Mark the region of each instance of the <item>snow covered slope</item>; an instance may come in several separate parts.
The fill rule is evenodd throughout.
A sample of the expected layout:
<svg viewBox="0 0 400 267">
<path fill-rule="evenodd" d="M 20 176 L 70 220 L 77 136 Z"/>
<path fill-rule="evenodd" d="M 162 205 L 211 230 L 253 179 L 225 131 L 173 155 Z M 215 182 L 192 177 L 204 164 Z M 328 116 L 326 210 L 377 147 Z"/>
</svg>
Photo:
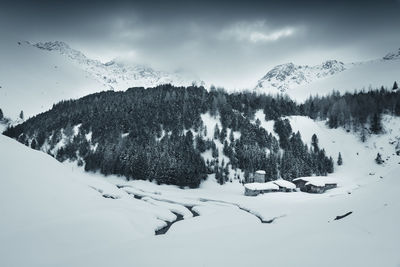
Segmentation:
<svg viewBox="0 0 400 267">
<path fill-rule="evenodd" d="M 136 239 L 154 235 L 154 230 L 166 224 L 161 220 L 172 220 L 176 217 L 168 209 L 137 200 L 123 191 L 99 177 L 80 172 L 58 162 L 53 158 L 44 153 L 30 149 L 12 139 L 0 135 L 0 211 L 1 215 L 0 226 L 0 266 L 55 266 L 62 262 L 66 265 L 77 256 L 84 257 L 89 252 L 113 247 L 117 248 L 132 242 Z M 84 262 L 80 262 L 81 266 L 90 266 L 90 258 L 86 258 Z"/>
<path fill-rule="evenodd" d="M 82 53 L 72 48 L 66 43 L 58 41 L 33 44 L 35 47 L 47 51 L 58 53 L 68 58 L 77 64 L 81 68 L 97 80 L 115 90 L 125 90 L 131 87 L 153 87 L 159 85 L 168 83 L 178 86 L 189 86 L 194 82 L 200 85 L 202 82 L 192 78 L 186 77 L 181 73 L 170 73 L 153 69 L 144 65 L 137 64 L 133 65 L 126 64 L 116 59 L 103 64 L 102 62 L 88 58 Z"/>
<path fill-rule="evenodd" d="M 71 48 L 63 42 L 52 42 L 40 43 L 33 45 L 24 41 L 16 41 L 5 38 L 0 43 L 0 107 L 8 118 L 16 119 L 22 109 L 26 118 L 47 110 L 55 103 L 73 98 L 78 98 L 93 93 L 105 90 L 125 90 L 131 87 L 139 86 L 148 87 L 169 83 L 176 85 L 191 85 L 195 79 L 184 78 L 182 74 L 157 71 L 142 65 L 136 65 L 132 66 L 113 61 L 104 64 L 96 60 L 90 59 L 80 52 Z M 202 84 L 197 79 L 197 84 Z"/>
<path fill-rule="evenodd" d="M 251 197 L 243 196 L 243 186 L 236 181 L 220 186 L 211 178 L 196 189 L 181 189 L 175 186 L 159 185 L 145 181 L 126 181 L 119 177 L 104 177 L 100 175 L 83 173 L 71 164 L 62 164 L 42 152 L 32 150 L 13 140 L 0 135 L 0 207 L 0 266 L 111 266 L 263 266 L 267 263 L 272 266 L 321 266 L 321 262 L 326 266 L 396 266 L 400 265 L 399 248 L 400 231 L 398 225 L 400 218 L 399 189 L 400 156 L 395 155 L 395 147 L 400 138 L 400 119 L 387 116 L 383 117 L 384 134 L 371 137 L 365 143 L 361 143 L 356 136 L 341 129 L 329 129 L 321 122 L 316 122 L 304 117 L 289 117 L 293 129 L 300 131 L 304 140 L 309 142 L 313 133 L 318 135 L 320 146 L 325 148 L 328 154 L 336 157 L 338 152 L 342 152 L 343 163 L 330 178 L 339 181 L 339 187 L 322 194 L 309 194 L 301 192 L 287 193 L 280 192 Z M 165 235 L 154 236 L 154 231 L 164 224 L 163 220 L 175 220 L 173 212 L 181 214 L 185 219 L 173 224 Z M 377 152 L 381 153 L 385 162 L 382 166 L 373 161 Z M 200 216 L 192 217 L 186 206 L 191 206 Z M 270 122 L 261 121 L 263 126 L 270 127 Z M 261 223 L 260 219 L 274 221 L 271 223 Z M 334 219 L 346 214 L 350 215 L 340 219 Z M 129 193 L 143 198 L 138 200 Z"/>
<path fill-rule="evenodd" d="M 300 66 L 290 63 L 276 66 L 261 79 L 258 82 L 254 90 L 261 93 L 285 93 L 297 100 L 302 101 L 311 95 L 324 95 L 330 93 L 334 90 L 341 92 L 352 92 L 355 90 L 368 89 L 369 87 L 378 88 L 382 86 L 389 87 L 393 85 L 394 81 L 400 80 L 400 51 L 388 54 L 381 59 L 362 62 L 345 64 L 335 60 L 330 60 L 315 66 Z"/>
<path fill-rule="evenodd" d="M 15 119 L 23 109 L 26 118 L 48 109 L 55 103 L 64 99 L 77 98 L 92 93 L 108 89 L 108 87 L 103 85 L 79 68 L 73 62 L 66 60 L 63 56 L 46 52 L 38 49 L 26 42 L 11 41 L 6 38 L 0 42 L 0 107 L 3 111 L 5 116 Z"/>
</svg>

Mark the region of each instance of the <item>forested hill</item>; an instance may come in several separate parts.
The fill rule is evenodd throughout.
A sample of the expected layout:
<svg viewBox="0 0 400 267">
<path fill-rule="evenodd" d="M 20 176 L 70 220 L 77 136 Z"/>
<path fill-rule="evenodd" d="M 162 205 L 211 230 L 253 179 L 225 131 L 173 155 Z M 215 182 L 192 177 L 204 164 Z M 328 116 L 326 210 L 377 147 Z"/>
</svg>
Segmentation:
<svg viewBox="0 0 400 267">
<path fill-rule="evenodd" d="M 314 174 L 325 175 L 334 170 L 333 159 L 327 157 L 324 150 L 318 146 L 318 136 L 313 137 L 313 145 L 310 149 L 302 141 L 299 133 L 293 133 L 289 121 L 280 118 L 289 115 L 306 115 L 316 119 L 327 119 L 330 127 L 344 127 L 361 132 L 364 139 L 369 134 L 380 133 L 380 115 L 384 112 L 400 115 L 400 98 L 397 90 L 381 90 L 342 95 L 335 94 L 322 98 L 311 98 L 300 106 L 285 96 L 275 97 L 244 92 L 229 94 L 221 90 L 213 90 L 209 92 L 202 87 L 174 87 L 170 85 L 163 85 L 153 88 L 132 88 L 124 92 L 107 91 L 90 95 L 77 100 L 63 101 L 54 105 L 51 110 L 31 118 L 22 124 L 7 129 L 4 134 L 36 149 L 42 150 L 61 160 L 75 160 L 89 171 L 99 170 L 104 174 L 113 174 L 122 175 L 130 179 L 146 179 L 155 180 L 159 183 L 175 184 L 181 186 L 197 187 L 207 174 L 214 173 L 221 184 L 233 178 L 248 178 L 248 174 L 259 169 L 265 170 L 269 179 L 276 179 L 280 176 L 289 180 L 297 177 Z M 264 110 L 265 120 L 275 120 L 274 128 L 279 140 L 260 126 L 260 121 L 254 119 L 254 115 L 257 110 Z M 214 119 L 218 122 L 210 126 L 210 120 L 205 120 L 205 115 Z"/>
</svg>

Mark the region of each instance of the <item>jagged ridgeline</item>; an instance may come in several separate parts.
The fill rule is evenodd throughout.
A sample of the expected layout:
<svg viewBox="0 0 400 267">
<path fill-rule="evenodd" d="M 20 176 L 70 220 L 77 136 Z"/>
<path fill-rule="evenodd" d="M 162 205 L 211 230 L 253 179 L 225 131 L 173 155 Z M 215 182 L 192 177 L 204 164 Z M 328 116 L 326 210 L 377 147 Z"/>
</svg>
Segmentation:
<svg viewBox="0 0 400 267">
<path fill-rule="evenodd" d="M 35 149 L 43 150 L 61 161 L 72 160 L 85 167 L 86 171 L 99 171 L 104 174 L 113 174 L 122 175 L 129 179 L 140 179 L 155 180 L 159 183 L 173 184 L 183 186 L 197 187 L 207 174 L 214 173 L 221 184 L 233 178 L 247 178 L 248 173 L 261 169 L 265 170 L 269 179 L 275 179 L 280 176 L 289 180 L 297 177 L 315 174 L 324 175 L 333 171 L 333 160 L 325 155 L 325 151 L 319 148 L 316 136 L 311 149 L 303 143 L 299 133 L 293 133 L 289 121 L 280 119 L 284 115 L 300 115 L 325 116 L 325 110 L 339 101 L 346 101 L 345 97 L 335 95 L 330 98 L 314 98 L 300 106 L 285 96 L 275 97 L 244 92 L 229 94 L 221 90 L 213 90 L 209 92 L 202 87 L 174 87 L 170 85 L 163 85 L 153 88 L 132 88 L 124 92 L 107 91 L 90 95 L 77 100 L 63 101 L 54 105 L 51 110 L 38 115 L 17 126 L 8 128 L 4 133 Z M 267 120 L 275 119 L 274 129 L 280 140 L 260 126 L 260 121 L 254 118 L 256 110 L 263 110 Z M 392 92 L 382 93 L 382 99 L 390 98 Z M 212 126 L 211 121 L 204 118 L 215 118 Z M 341 103 L 335 109 L 343 108 Z"/>
</svg>

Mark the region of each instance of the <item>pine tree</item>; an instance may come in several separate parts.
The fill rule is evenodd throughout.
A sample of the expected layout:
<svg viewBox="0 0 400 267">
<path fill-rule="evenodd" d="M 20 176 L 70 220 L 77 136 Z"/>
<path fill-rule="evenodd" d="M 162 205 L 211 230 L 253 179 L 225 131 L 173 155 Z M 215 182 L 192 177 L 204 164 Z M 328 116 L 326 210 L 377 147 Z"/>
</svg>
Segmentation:
<svg viewBox="0 0 400 267">
<path fill-rule="evenodd" d="M 220 134 L 220 130 L 218 126 L 218 124 L 216 124 L 214 130 L 214 138 L 215 140 L 219 139 Z"/>
<path fill-rule="evenodd" d="M 376 156 L 375 162 L 378 164 L 382 164 L 384 162 L 382 158 L 380 153 L 377 153 L 377 158 Z"/>
<path fill-rule="evenodd" d="M 21 111 L 19 117 L 20 119 L 24 120 L 24 114 L 22 110 Z"/>
<path fill-rule="evenodd" d="M 33 139 L 31 143 L 31 147 L 32 149 L 36 149 L 37 148 L 37 144 L 35 139 Z"/>
<path fill-rule="evenodd" d="M 337 163 L 340 167 L 343 163 L 342 157 L 340 151 L 339 153 Z"/>
<path fill-rule="evenodd" d="M 2 109 L 0 107 L 0 119 L 1 121 L 4 117 Z"/>
<path fill-rule="evenodd" d="M 213 140 L 212 142 L 212 146 L 211 144 L 212 152 L 212 157 L 214 158 L 218 158 L 219 154 L 218 150 L 215 143 L 214 142 Z"/>
<path fill-rule="evenodd" d="M 311 144 L 314 152 L 318 152 L 319 151 L 318 140 L 318 139 L 315 133 L 314 135 L 313 133 L 312 138 L 312 142 Z"/>
<path fill-rule="evenodd" d="M 393 88 L 391 89 L 395 90 L 399 88 L 398 87 L 396 80 L 393 85 Z"/>
<path fill-rule="evenodd" d="M 364 143 L 366 140 L 366 131 L 363 125 L 361 131 L 360 136 L 360 140 Z"/>
<path fill-rule="evenodd" d="M 381 118 L 380 114 L 376 113 L 375 113 L 373 117 L 372 117 L 370 130 L 375 134 L 377 134 L 381 132 L 382 131 Z"/>
<path fill-rule="evenodd" d="M 229 139 L 231 143 L 235 141 L 234 140 L 233 130 L 230 131 Z"/>
</svg>

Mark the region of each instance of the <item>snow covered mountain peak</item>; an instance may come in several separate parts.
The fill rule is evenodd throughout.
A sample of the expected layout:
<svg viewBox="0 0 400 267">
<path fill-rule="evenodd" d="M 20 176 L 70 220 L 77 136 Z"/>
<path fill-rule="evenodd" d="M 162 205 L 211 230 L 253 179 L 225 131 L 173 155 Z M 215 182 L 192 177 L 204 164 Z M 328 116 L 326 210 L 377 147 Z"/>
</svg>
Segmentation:
<svg viewBox="0 0 400 267">
<path fill-rule="evenodd" d="M 35 47 L 46 51 L 57 52 L 62 55 L 67 57 L 98 81 L 113 90 L 125 90 L 131 87 L 153 87 L 159 85 L 168 83 L 178 86 L 190 86 L 193 82 L 200 85 L 205 83 L 195 78 L 184 75 L 180 73 L 171 73 L 153 69 L 153 68 L 140 64 L 128 64 L 115 59 L 105 63 L 88 58 L 81 52 L 70 47 L 67 43 L 60 41 L 53 41 L 51 42 L 40 42 L 33 45 Z"/>
<path fill-rule="evenodd" d="M 387 54 L 382 58 L 385 60 L 389 60 L 400 59 L 400 47 L 397 51 L 393 52 L 391 52 Z"/>
<path fill-rule="evenodd" d="M 315 80 L 321 78 L 328 76 L 333 75 L 346 69 L 345 63 L 335 60 L 326 60 L 322 64 L 313 66 L 305 65 L 296 65 L 292 63 L 281 64 L 276 66 L 266 74 L 263 78 L 259 80 L 255 89 L 257 90 L 262 89 L 277 89 L 281 92 L 285 92 L 289 88 L 304 84 L 310 83 Z"/>
</svg>

